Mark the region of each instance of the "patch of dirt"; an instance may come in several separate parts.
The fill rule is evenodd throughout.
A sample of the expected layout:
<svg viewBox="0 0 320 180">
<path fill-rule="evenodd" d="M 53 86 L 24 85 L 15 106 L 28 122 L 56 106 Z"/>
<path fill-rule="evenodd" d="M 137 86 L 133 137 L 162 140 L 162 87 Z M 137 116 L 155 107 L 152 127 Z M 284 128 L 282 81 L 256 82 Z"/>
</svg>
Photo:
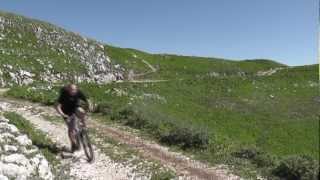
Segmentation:
<svg viewBox="0 0 320 180">
<path fill-rule="evenodd" d="M 285 68 L 282 67 L 278 67 L 276 68 L 272 68 L 268 70 L 264 71 L 259 71 L 257 72 L 257 76 L 270 76 L 274 74 L 283 69 Z"/>
<path fill-rule="evenodd" d="M 0 88 L 0 95 L 2 95 L 10 89 L 4 88 Z"/>
<path fill-rule="evenodd" d="M 144 63 L 149 67 L 152 72 L 157 72 L 157 69 L 150 64 L 150 63 L 143 59 L 142 60 L 143 64 Z"/>
</svg>

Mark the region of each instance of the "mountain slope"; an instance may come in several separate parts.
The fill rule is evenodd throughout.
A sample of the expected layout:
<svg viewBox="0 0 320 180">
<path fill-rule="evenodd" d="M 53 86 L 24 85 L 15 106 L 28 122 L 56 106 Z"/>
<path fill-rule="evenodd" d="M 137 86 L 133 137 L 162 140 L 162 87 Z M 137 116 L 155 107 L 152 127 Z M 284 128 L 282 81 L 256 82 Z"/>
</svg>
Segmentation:
<svg viewBox="0 0 320 180">
<path fill-rule="evenodd" d="M 132 70 L 136 72 L 135 78 L 147 78 L 170 79 L 193 78 L 197 76 L 211 76 L 209 75 L 218 76 L 254 76 L 259 71 L 265 71 L 273 68 L 286 67 L 285 65 L 269 60 L 256 60 L 234 61 L 218 58 L 209 58 L 199 57 L 183 56 L 164 54 L 151 54 L 133 49 L 121 48 L 111 46 L 107 46 L 106 51 L 112 60 L 122 65 L 127 71 Z M 146 61 L 158 70 L 156 73 L 151 73 L 149 67 L 142 61 Z"/>
<path fill-rule="evenodd" d="M 102 117 L 104 123 L 118 123 L 138 129 L 143 134 L 157 141 L 189 154 L 196 158 L 214 164 L 220 163 L 231 165 L 237 172 L 246 177 L 254 177 L 258 172 L 270 178 L 278 175 L 272 171 L 283 166 L 289 158 L 298 156 L 292 164 L 305 165 L 299 161 L 306 156 L 309 161 L 305 164 L 312 164 L 319 159 L 319 98 L 318 65 L 291 67 L 269 60 L 254 60 L 234 61 L 225 59 L 183 56 L 164 54 L 152 54 L 133 49 L 115 47 L 87 39 L 49 24 L 2 12 L 0 21 L 4 26 L 0 32 L 2 39 L 0 43 L 0 64 L 2 85 L 27 84 L 23 86 L 14 86 L 5 94 L 8 96 L 26 99 L 51 105 L 55 102 L 61 83 L 58 82 L 75 80 L 95 104 L 95 115 Z M 288 167 L 285 171 L 295 171 L 295 167 Z M 312 165 L 309 171 L 319 168 Z M 106 82 L 120 80 L 125 80 L 106 84 Z M 28 72 L 35 75 L 30 78 Z"/>
<path fill-rule="evenodd" d="M 283 67 L 284 65 L 268 60 L 242 61 L 233 61 L 215 58 L 190 57 L 164 54 L 151 54 L 132 49 L 126 49 L 114 47 L 89 39 L 63 29 L 54 25 L 44 22 L 9 13 L 0 12 L 0 73 L 1 77 L 0 82 L 1 86 L 16 84 L 29 84 L 35 81 L 54 82 L 65 81 L 88 82 L 104 83 L 123 79 L 127 78 L 132 79 L 153 78 L 168 79 L 190 78 L 190 77 L 216 74 L 227 75 L 252 75 L 260 70 L 267 70 L 271 68 Z M 154 68 L 150 72 L 150 66 Z"/>
<path fill-rule="evenodd" d="M 0 73 L 2 77 L 0 81 L 2 85 L 15 83 L 20 84 L 28 84 L 35 80 L 49 82 L 56 82 L 60 80 L 71 80 L 102 83 L 113 81 L 122 78 L 122 68 L 118 66 L 113 66 L 104 50 L 103 44 L 93 40 L 82 37 L 76 34 L 50 24 L 43 22 L 18 16 L 13 14 L 0 12 Z"/>
</svg>

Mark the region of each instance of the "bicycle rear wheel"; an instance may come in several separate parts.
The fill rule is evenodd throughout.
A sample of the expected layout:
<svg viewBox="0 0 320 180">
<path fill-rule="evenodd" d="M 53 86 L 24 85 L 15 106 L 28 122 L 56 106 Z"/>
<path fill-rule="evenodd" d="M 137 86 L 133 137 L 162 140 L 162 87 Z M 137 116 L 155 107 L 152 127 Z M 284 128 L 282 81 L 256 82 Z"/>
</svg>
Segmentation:
<svg viewBox="0 0 320 180">
<path fill-rule="evenodd" d="M 85 129 L 83 129 L 80 135 L 81 145 L 82 143 L 83 149 L 88 160 L 88 162 L 92 162 L 94 159 L 94 154 L 92 146 L 87 132 Z"/>
</svg>

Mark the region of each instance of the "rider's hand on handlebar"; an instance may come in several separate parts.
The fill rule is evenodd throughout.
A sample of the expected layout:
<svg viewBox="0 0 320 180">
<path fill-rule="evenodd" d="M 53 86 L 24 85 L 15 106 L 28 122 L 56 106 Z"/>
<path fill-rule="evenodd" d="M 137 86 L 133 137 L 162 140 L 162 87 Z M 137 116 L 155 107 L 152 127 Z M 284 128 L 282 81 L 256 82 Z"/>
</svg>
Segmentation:
<svg viewBox="0 0 320 180">
<path fill-rule="evenodd" d="M 86 124 L 84 120 L 80 120 L 80 121 L 79 125 L 83 128 L 86 128 Z"/>
<path fill-rule="evenodd" d="M 87 107 L 86 111 L 89 112 L 93 112 L 94 107 L 92 102 L 89 100 L 88 101 Z"/>
<path fill-rule="evenodd" d="M 62 117 L 67 123 L 67 120 L 70 118 L 66 115 L 62 115 Z"/>
</svg>

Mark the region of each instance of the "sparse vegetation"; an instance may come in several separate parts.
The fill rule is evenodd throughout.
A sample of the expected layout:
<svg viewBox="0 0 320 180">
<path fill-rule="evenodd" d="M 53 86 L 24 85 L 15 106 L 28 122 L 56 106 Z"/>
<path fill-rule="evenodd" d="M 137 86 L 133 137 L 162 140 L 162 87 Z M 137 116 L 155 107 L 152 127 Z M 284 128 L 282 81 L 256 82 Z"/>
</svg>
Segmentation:
<svg viewBox="0 0 320 180">
<path fill-rule="evenodd" d="M 282 160 L 277 167 L 273 170 L 273 174 L 281 178 L 291 180 L 314 180 L 319 179 L 319 163 L 311 158 L 307 156 L 291 156 Z"/>
<path fill-rule="evenodd" d="M 150 134 L 157 138 L 160 142 L 165 143 L 169 145 L 179 146 L 184 149 L 193 148 L 198 149 L 202 149 L 207 147 L 209 142 L 209 136 L 206 130 L 186 125 L 181 121 L 173 119 L 169 117 L 164 117 L 163 115 L 155 113 L 151 111 L 147 112 L 148 108 L 142 105 L 139 106 L 126 108 L 122 110 L 115 115 L 111 117 L 114 120 L 118 120 L 127 125 L 136 128 L 140 129 L 145 130 Z"/>
<path fill-rule="evenodd" d="M 174 174 L 171 173 L 173 172 L 167 171 L 163 172 L 157 173 L 152 174 L 151 180 L 169 180 L 174 179 L 175 175 L 174 177 Z"/>
<path fill-rule="evenodd" d="M 248 147 L 244 148 L 241 148 L 240 150 L 233 153 L 232 153 L 234 157 L 238 158 L 245 159 L 249 160 L 258 167 L 260 168 L 263 167 L 271 167 L 275 166 L 276 162 L 277 161 L 275 157 L 273 157 L 269 154 L 255 147 Z"/>
<path fill-rule="evenodd" d="M 96 113 L 103 113 L 106 120 L 110 118 L 132 127 L 140 129 L 151 135 L 163 143 L 179 146 L 189 152 L 194 152 L 198 158 L 214 163 L 225 163 L 234 165 L 240 169 L 246 167 L 255 168 L 270 172 L 270 166 L 273 162 L 271 158 L 279 159 L 286 156 L 307 154 L 315 160 L 319 159 L 319 138 L 318 134 L 319 130 L 318 117 L 319 111 L 317 107 L 319 102 L 316 101 L 318 84 L 315 72 L 317 66 L 308 66 L 306 67 L 297 67 L 281 71 L 271 76 L 246 78 L 238 77 L 212 78 L 208 77 L 200 79 L 178 80 L 159 83 L 119 83 L 104 85 L 82 84 L 81 88 L 97 104 Z M 37 84 L 33 91 L 24 91 L 29 87 L 16 87 L 9 90 L 8 95 L 52 104 L 59 87 L 54 87 L 49 91 L 37 90 Z M 255 156 L 254 160 L 242 161 L 231 154 L 244 145 L 252 145 L 267 152 Z M 43 92 L 43 99 L 39 98 L 39 92 Z M 245 168 L 241 171 L 248 171 Z"/>
</svg>

